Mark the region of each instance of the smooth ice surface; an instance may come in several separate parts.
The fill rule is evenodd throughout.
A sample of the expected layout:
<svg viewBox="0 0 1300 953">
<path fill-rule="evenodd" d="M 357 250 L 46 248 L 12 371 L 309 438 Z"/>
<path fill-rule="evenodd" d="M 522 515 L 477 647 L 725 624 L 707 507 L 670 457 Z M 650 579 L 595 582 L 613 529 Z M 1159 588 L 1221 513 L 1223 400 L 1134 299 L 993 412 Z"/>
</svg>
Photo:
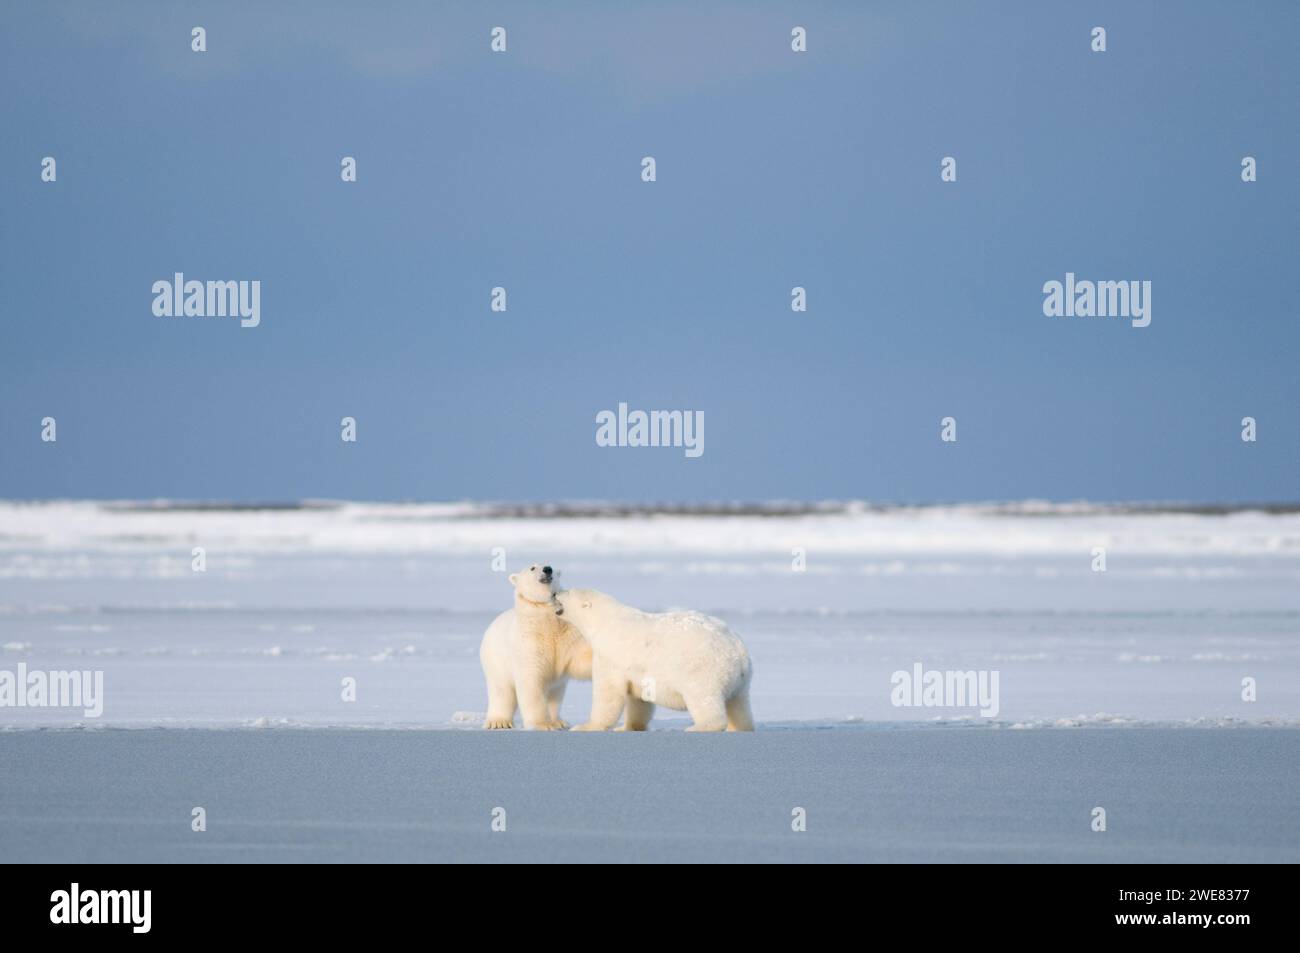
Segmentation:
<svg viewBox="0 0 1300 953">
<path fill-rule="evenodd" d="M 11 732 L 0 737 L 0 857 L 12 862 L 433 861 L 724 861 L 1295 862 L 1300 860 L 1300 732 L 1259 729 L 1001 732 L 942 729 L 774 730 L 728 735 L 483 732 L 186 730 Z M 191 811 L 198 805 L 206 810 L 207 831 L 191 831 Z M 1107 831 L 1092 831 L 1092 811 L 1106 810 Z M 793 809 L 806 810 L 806 832 L 792 831 Z M 495 808 L 504 808 L 506 831 L 490 830 Z"/>
</svg>

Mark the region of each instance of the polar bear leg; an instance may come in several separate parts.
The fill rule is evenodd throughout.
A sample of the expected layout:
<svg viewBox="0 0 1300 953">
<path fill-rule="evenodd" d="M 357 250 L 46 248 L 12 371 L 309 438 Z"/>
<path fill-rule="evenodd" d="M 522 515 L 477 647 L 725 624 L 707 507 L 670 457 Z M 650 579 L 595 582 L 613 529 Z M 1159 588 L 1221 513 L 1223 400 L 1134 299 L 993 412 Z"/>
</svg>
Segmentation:
<svg viewBox="0 0 1300 953">
<path fill-rule="evenodd" d="M 726 730 L 727 716 L 724 700 L 717 694 L 692 697 L 688 696 L 683 699 L 693 720 L 693 725 L 684 730 L 686 731 L 713 732 Z"/>
<path fill-rule="evenodd" d="M 654 714 L 655 704 L 645 701 L 633 694 L 629 694 L 626 699 L 624 721 L 622 726 L 616 731 L 645 731 Z"/>
<path fill-rule="evenodd" d="M 560 711 L 566 688 L 566 681 L 560 681 L 549 690 L 546 695 L 548 711 L 551 721 L 563 729 L 570 726 L 560 718 Z"/>
<path fill-rule="evenodd" d="M 513 718 L 516 707 L 516 697 L 513 684 L 505 682 L 503 683 L 489 683 L 488 688 L 489 697 L 488 706 L 484 727 L 490 729 L 509 729 L 513 727 Z"/>
<path fill-rule="evenodd" d="M 754 724 L 748 694 L 748 685 L 726 701 L 727 731 L 754 731 Z"/>
<path fill-rule="evenodd" d="M 517 688 L 519 704 L 525 727 L 531 730 L 557 730 L 560 726 L 550 715 L 545 688 L 540 677 L 526 675 L 520 678 Z"/>
<path fill-rule="evenodd" d="M 605 731 L 616 724 L 628 697 L 626 680 L 617 673 L 602 673 L 598 666 L 593 671 L 593 690 L 592 711 L 588 722 L 578 726 L 573 730 L 590 731 Z"/>
</svg>

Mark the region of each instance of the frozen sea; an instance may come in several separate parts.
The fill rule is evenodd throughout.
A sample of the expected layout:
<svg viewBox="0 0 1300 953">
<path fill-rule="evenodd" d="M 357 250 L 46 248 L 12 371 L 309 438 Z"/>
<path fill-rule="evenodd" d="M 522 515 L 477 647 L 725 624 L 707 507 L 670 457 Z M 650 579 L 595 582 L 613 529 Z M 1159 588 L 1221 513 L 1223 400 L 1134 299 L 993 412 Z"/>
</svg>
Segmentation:
<svg viewBox="0 0 1300 953">
<path fill-rule="evenodd" d="M 16 732 L 0 735 L 0 858 L 12 862 L 718 862 L 867 862 L 1294 863 L 1300 859 L 1300 733 L 1275 729 L 1189 730 L 1175 728 L 1018 732 L 859 727 L 840 730 L 795 729 L 715 736 L 669 731 L 627 734 L 355 730 Z M 190 829 L 195 807 L 205 810 L 206 831 Z M 1106 831 L 1093 831 L 1093 811 L 1106 810 Z M 805 830 L 793 830 L 798 807 Z"/>
<path fill-rule="evenodd" d="M 8 860 L 773 860 L 1296 861 L 1300 846 L 1300 514 L 1286 511 L 1036 504 L 880 508 L 863 504 L 704 508 L 317 503 L 279 508 L 61 502 L 0 504 L 0 670 L 103 672 L 103 715 L 52 707 L 0 707 L 0 856 Z M 692 607 L 725 617 L 745 639 L 754 660 L 755 736 L 684 735 L 685 715 L 661 710 L 647 736 L 480 732 L 484 693 L 476 652 L 483 629 L 511 601 L 506 569 L 544 561 L 562 570 L 562 584 L 598 587 L 645 609 Z M 920 665 L 927 671 L 997 672 L 999 710 L 893 705 L 891 675 Z M 591 690 L 577 683 L 564 703 L 568 721 L 584 720 Z M 491 810 L 508 810 L 508 837 L 489 831 Z M 209 811 L 208 832 L 189 831 L 193 805 Z M 1098 805 L 1111 819 L 1104 835 L 1088 826 Z M 793 808 L 807 809 L 807 832 L 790 831 Z"/>
</svg>

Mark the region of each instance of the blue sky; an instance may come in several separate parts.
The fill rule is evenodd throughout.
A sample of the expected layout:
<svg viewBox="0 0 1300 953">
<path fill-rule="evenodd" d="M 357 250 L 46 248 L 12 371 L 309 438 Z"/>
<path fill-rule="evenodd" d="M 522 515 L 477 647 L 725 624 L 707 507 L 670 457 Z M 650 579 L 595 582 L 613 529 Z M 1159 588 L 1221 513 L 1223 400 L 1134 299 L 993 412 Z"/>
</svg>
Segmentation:
<svg viewBox="0 0 1300 953">
<path fill-rule="evenodd" d="M 855 498 L 901 501 L 1048 499 L 1249 501 L 1300 499 L 1300 385 L 1295 242 L 1300 201 L 1300 59 L 1293 54 L 1300 11 L 1293 3 L 842 3 L 382 5 L 182 3 L 6 5 L 0 12 L 0 204 L 0 497 L 721 500 Z M 261 280 L 262 324 L 153 316 L 151 284 L 180 270 L 193 278 Z M 1153 323 L 1044 317 L 1041 286 L 1070 270 L 1081 278 L 1151 280 Z M 618 405 L 705 412 L 706 453 L 596 447 L 595 414 Z M 507 27 L 509 53 L 489 52 L 489 29 Z M 791 26 L 808 28 L 809 53 L 789 51 Z M 489 290 L 507 287 L 509 312 L 489 312 Z M 340 182 L 341 156 L 357 157 L 359 182 Z M 790 312 L 792 286 L 808 288 L 809 312 Z M 358 419 L 358 443 L 339 441 L 341 417 Z M 1240 181 L 1243 155 L 1258 158 L 1259 182 Z M 939 160 L 957 157 L 958 182 L 940 182 Z M 940 443 L 939 420 L 957 418 L 958 442 Z M 207 28 L 208 53 L 190 52 L 192 26 Z M 1244 415 L 1259 420 L 1258 443 L 1239 440 Z M 658 182 L 640 181 L 641 156 L 657 158 Z M 1107 27 L 1108 52 L 1090 51 L 1089 30 Z M 40 160 L 57 157 L 58 182 L 40 182 Z M 57 443 L 39 441 L 43 416 L 58 419 Z"/>
</svg>

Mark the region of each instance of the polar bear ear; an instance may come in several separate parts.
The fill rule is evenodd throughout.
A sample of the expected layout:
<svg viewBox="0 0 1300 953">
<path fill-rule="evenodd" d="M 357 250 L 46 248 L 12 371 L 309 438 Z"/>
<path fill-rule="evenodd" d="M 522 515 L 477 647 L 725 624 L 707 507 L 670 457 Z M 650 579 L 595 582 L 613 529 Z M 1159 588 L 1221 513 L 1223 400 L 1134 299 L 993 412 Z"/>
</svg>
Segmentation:
<svg viewBox="0 0 1300 953">
<path fill-rule="evenodd" d="M 517 586 L 518 574 L 512 574 L 508 576 L 508 580 L 512 586 Z"/>
</svg>

